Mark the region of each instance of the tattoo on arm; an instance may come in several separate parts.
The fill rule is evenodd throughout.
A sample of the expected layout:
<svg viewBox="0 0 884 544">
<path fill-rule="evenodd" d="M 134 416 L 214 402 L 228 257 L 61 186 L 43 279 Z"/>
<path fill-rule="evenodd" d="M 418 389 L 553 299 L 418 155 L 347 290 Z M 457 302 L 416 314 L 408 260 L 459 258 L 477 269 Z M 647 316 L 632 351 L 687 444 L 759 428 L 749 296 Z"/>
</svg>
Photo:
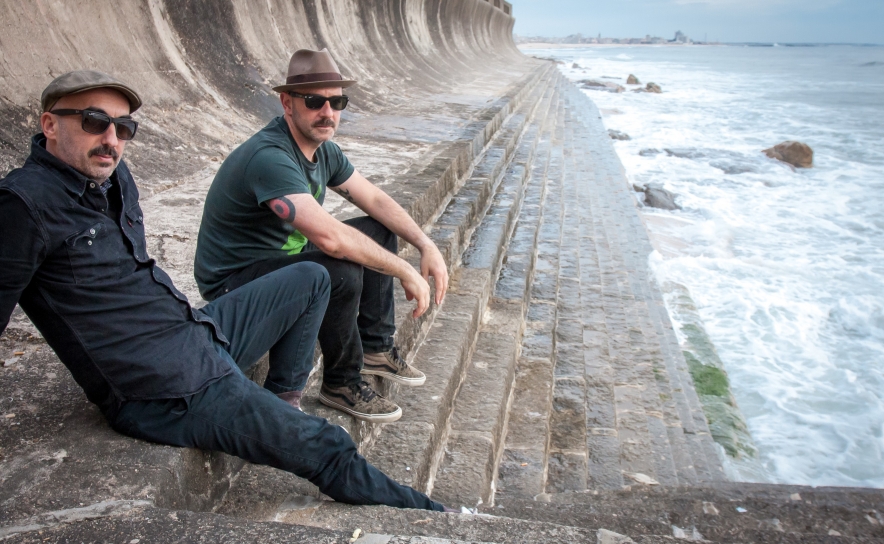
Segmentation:
<svg viewBox="0 0 884 544">
<path fill-rule="evenodd" d="M 288 223 L 292 223 L 295 219 L 296 215 L 296 210 L 294 204 L 287 198 L 283 196 L 270 201 L 270 207 L 276 215 Z"/>
<path fill-rule="evenodd" d="M 332 188 L 336 191 L 336 192 L 348 201 L 353 204 L 355 204 L 355 201 L 351 195 L 349 190 L 345 189 Z"/>
</svg>

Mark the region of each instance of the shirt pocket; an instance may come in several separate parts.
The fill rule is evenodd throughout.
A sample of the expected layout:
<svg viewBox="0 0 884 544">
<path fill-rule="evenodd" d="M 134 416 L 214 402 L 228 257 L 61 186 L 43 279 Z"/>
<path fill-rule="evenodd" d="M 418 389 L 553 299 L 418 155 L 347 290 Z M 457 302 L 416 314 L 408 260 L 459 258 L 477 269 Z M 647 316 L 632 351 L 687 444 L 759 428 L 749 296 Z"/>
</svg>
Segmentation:
<svg viewBox="0 0 884 544">
<path fill-rule="evenodd" d="M 146 262 L 148 258 L 146 247 L 145 232 L 143 218 L 143 212 L 137 203 L 125 211 L 124 226 L 126 236 L 133 248 L 134 255 L 139 262 Z"/>
<path fill-rule="evenodd" d="M 65 245 L 69 260 L 74 281 L 78 284 L 92 283 L 103 279 L 115 277 L 111 269 L 118 259 L 114 258 L 113 251 L 108 242 L 108 228 L 100 222 L 91 225 L 65 239 Z"/>
</svg>

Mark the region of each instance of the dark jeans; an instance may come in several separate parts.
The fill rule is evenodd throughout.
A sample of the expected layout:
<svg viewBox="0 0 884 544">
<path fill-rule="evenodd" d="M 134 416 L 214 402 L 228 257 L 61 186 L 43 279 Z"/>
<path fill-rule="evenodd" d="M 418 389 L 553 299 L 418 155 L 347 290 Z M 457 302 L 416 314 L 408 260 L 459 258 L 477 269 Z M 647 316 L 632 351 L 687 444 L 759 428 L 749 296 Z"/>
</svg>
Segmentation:
<svg viewBox="0 0 884 544">
<path fill-rule="evenodd" d="M 307 243 L 302 252 L 256 263 L 232 274 L 223 289 L 233 294 L 234 290 L 264 275 L 295 263 L 314 262 L 322 265 L 328 271 L 331 282 L 331 290 L 328 307 L 319 330 L 318 338 L 323 356 L 323 381 L 329 388 L 359 383 L 364 352 L 373 353 L 388 351 L 393 347 L 393 336 L 395 329 L 394 292 L 393 277 L 364 268 L 358 264 L 333 258 L 323 253 L 311 243 Z M 397 236 L 371 217 L 360 217 L 343 222 L 363 233 L 390 252 L 396 254 L 398 249 Z"/>
<path fill-rule="evenodd" d="M 234 372 L 213 383 L 201 392 L 187 398 L 126 402 L 109 418 L 114 429 L 128 436 L 164 444 L 224 452 L 254 463 L 267 465 L 291 472 L 312 482 L 324 493 L 338 501 L 353 504 L 375 504 L 442 511 L 443 506 L 409 487 L 396 483 L 366 461 L 345 431 L 321 418 L 305 414 L 275 396 L 274 391 L 296 389 L 302 370 L 312 367 L 313 347 L 329 291 L 327 270 L 313 263 L 300 263 L 270 274 L 220 298 L 202 310 L 215 318 L 230 341 L 229 351 L 215 342 L 217 352 L 231 363 Z M 271 354 L 271 375 L 263 388 L 246 378 L 243 372 L 252 366 L 268 349 Z M 275 361 L 290 361 L 273 368 Z"/>
</svg>

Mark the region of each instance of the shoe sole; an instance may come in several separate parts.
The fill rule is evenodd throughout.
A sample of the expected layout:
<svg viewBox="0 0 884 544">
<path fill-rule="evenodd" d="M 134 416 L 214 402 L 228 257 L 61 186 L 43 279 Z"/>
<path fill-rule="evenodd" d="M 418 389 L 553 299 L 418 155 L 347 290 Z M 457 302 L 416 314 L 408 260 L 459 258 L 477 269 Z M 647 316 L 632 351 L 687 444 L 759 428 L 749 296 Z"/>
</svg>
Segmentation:
<svg viewBox="0 0 884 544">
<path fill-rule="evenodd" d="M 387 423 L 394 422 L 401 418 L 402 414 L 401 408 L 397 406 L 397 411 L 386 414 L 367 414 L 356 411 L 327 398 L 320 392 L 319 397 L 319 401 L 329 407 L 349 414 L 358 419 L 373 423 Z"/>
<path fill-rule="evenodd" d="M 408 386 L 419 386 L 424 384 L 426 380 L 426 376 L 425 375 L 419 378 L 407 378 L 390 372 L 375 370 L 371 370 L 363 368 L 361 372 L 362 374 L 375 375 L 394 382 L 397 383 Z"/>
</svg>

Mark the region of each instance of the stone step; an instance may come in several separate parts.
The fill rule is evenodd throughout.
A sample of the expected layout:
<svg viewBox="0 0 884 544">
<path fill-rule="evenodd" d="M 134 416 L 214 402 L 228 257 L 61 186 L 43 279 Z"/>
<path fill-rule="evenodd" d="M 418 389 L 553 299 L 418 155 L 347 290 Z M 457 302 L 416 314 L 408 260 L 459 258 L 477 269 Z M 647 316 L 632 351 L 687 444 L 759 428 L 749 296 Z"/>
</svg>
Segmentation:
<svg viewBox="0 0 884 544">
<path fill-rule="evenodd" d="M 463 265 L 455 270 L 449 294 L 425 339 L 416 352 L 413 363 L 427 374 L 428 378 L 424 386 L 411 390 L 400 390 L 396 398 L 407 417 L 384 430 L 384 438 L 365 454 L 369 460 L 396 480 L 427 492 L 432 489 L 436 472 L 449 431 L 449 420 L 458 390 L 475 344 L 476 335 L 490 295 L 497 267 L 519 204 L 526 177 L 526 165 L 531 163 L 539 136 L 538 130 L 552 99 L 552 91 L 546 88 L 539 103 L 536 119 L 532 111 L 526 118 L 529 122 L 512 155 L 513 159 L 499 180 L 491 180 L 493 197 L 487 209 L 481 209 L 475 221 L 482 221 L 473 229 L 466 229 L 462 237 L 469 240 L 462 258 Z M 459 205 L 449 206 L 440 218 L 442 223 L 447 212 L 457 213 Z M 478 165 L 477 169 L 483 177 L 488 169 Z M 463 186 L 466 190 L 472 179 Z"/>
<path fill-rule="evenodd" d="M 558 285 L 558 250 L 561 242 L 562 202 L 561 195 L 564 172 L 564 102 L 560 100 L 556 110 L 555 130 L 551 134 L 549 163 L 543 184 L 530 186 L 526 197 L 523 218 L 517 227 L 512 245 L 514 265 L 504 268 L 497 293 L 502 300 L 509 301 L 520 297 L 525 299 L 526 309 L 524 329 L 513 389 L 514 400 L 510 408 L 504 446 L 497 473 L 495 494 L 507 493 L 531 497 L 544 491 L 549 445 L 549 425 L 552 409 L 552 394 Z M 559 84 L 560 93 L 564 84 Z"/>
<path fill-rule="evenodd" d="M 618 216 L 635 212 L 630 208 L 600 206 L 598 191 L 604 184 L 606 163 L 613 157 L 602 157 L 587 145 L 588 131 L 581 130 L 574 143 L 578 150 L 580 177 L 586 181 L 581 195 L 584 206 L 592 211 L 592 237 L 595 242 L 599 268 L 598 284 L 601 295 L 599 299 L 605 312 L 605 326 L 612 374 L 608 385 L 613 386 L 616 429 L 597 428 L 592 434 L 609 434 L 613 429 L 619 441 L 619 469 L 625 474 L 644 474 L 665 485 L 675 485 L 677 481 L 666 430 L 662 420 L 661 402 L 651 363 L 646 353 L 641 352 L 640 345 L 644 339 L 636 324 L 634 292 L 629 284 L 627 268 L 636 264 L 625 262 L 619 241 L 612 238 L 611 228 L 605 228 L 605 217 L 613 213 Z M 593 468 L 606 470 L 607 460 Z M 597 379 L 604 379 L 605 374 L 591 376 Z M 590 290 L 588 296 L 598 296 Z M 574 104 L 576 110 L 583 106 Z"/>
<path fill-rule="evenodd" d="M 695 423 L 690 411 L 679 410 L 673 397 L 682 394 L 680 385 L 671 386 L 664 351 L 672 348 L 662 342 L 655 328 L 663 329 L 658 307 L 652 314 L 648 301 L 653 302 L 652 291 L 659 291 L 647 272 L 647 258 L 650 246 L 622 174 L 622 168 L 609 142 L 603 139 L 604 129 L 594 105 L 576 89 L 571 99 L 579 113 L 574 124 L 587 132 L 584 149 L 580 154 L 595 174 L 589 177 L 597 183 L 590 192 L 597 197 L 595 205 L 599 217 L 594 220 L 605 242 L 601 247 L 613 262 L 612 274 L 605 275 L 609 284 L 618 286 L 623 307 L 622 317 L 627 319 L 626 333 L 618 344 L 654 373 L 652 380 L 645 370 L 642 382 L 653 386 L 646 386 L 641 396 L 652 414 L 647 418 L 654 469 L 661 482 L 670 485 L 677 482 L 689 483 L 697 479 L 691 452 L 700 459 L 697 463 L 701 471 L 707 466 L 705 448 L 689 447 L 687 431 L 692 431 Z M 689 415 L 683 430 L 681 418 Z M 687 405 L 682 397 L 681 406 Z"/>
<path fill-rule="evenodd" d="M 818 488 L 764 484 L 718 483 L 711 487 L 636 487 L 627 490 L 544 495 L 535 500 L 500 498 L 494 507 L 482 507 L 483 511 L 497 515 L 590 529 L 600 527 L 634 537 L 641 534 L 654 535 L 685 535 L 689 537 L 696 532 L 710 542 L 821 542 L 882 541 L 884 537 L 884 490 L 849 488 Z"/>
<path fill-rule="evenodd" d="M 544 185 L 549 156 L 551 134 L 556 116 L 548 116 L 547 124 L 538 123 L 538 129 L 542 131 L 533 162 L 517 154 L 513 163 L 531 171 L 524 185 L 524 194 L 502 185 L 488 214 L 497 217 L 507 215 L 507 221 L 495 223 L 495 228 L 486 229 L 484 223 L 470 254 L 465 257 L 464 267 L 490 268 L 495 279 L 494 295 L 481 325 L 474 354 L 468 366 L 464 382 L 457 396 L 451 420 L 451 431 L 432 488 L 433 498 L 447 504 L 475 505 L 490 501 L 493 496 L 493 483 L 502 449 L 508 411 L 512 398 L 515 364 L 521 339 L 528 279 L 533 269 L 534 237 L 539 208 L 535 202 Z M 499 248 L 506 246 L 498 277 L 497 260 L 501 255 Z M 526 237 L 520 234 L 533 222 L 532 236 Z M 511 224 L 518 213 L 512 233 L 498 226 Z M 558 95 L 549 101 L 557 111 Z M 481 247 L 488 248 L 484 252 L 474 250 Z"/>
</svg>

